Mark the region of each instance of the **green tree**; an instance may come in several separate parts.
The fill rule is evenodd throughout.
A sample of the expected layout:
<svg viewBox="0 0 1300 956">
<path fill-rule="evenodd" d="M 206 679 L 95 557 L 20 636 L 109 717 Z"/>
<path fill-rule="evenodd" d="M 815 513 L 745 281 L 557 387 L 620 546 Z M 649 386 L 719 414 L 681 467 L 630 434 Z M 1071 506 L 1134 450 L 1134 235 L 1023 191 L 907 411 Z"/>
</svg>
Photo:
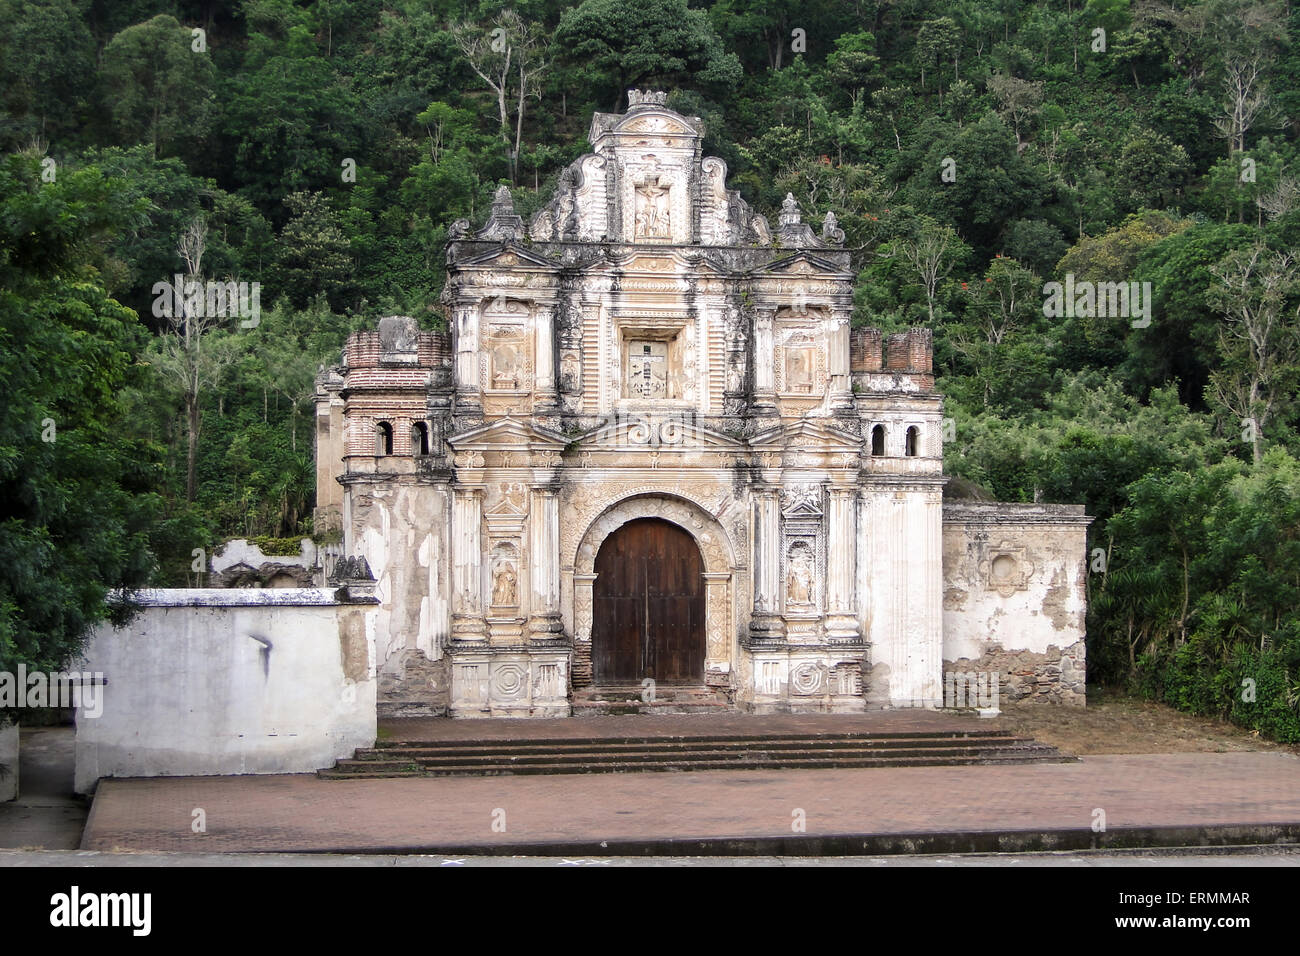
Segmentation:
<svg viewBox="0 0 1300 956">
<path fill-rule="evenodd" d="M 743 74 L 736 54 L 727 51 L 704 10 L 689 9 L 685 0 L 585 0 L 562 15 L 554 37 L 570 62 L 581 63 L 612 97 L 612 104 L 617 108 L 627 90 L 651 82 L 672 82 L 690 77 L 691 82 L 724 89 L 736 86 Z"/>
<path fill-rule="evenodd" d="M 355 269 L 349 241 L 340 226 L 337 215 L 320 192 L 294 192 L 283 201 L 292 215 L 279 235 L 280 249 L 276 272 L 278 289 L 300 307 L 322 292 L 333 300 L 341 296 L 353 278 Z"/>
<path fill-rule="evenodd" d="M 924 22 L 918 30 L 914 55 L 917 63 L 921 69 L 921 86 L 925 90 L 925 72 L 928 67 L 944 65 L 951 59 L 954 69 L 954 81 L 960 78 L 958 72 L 958 63 L 961 35 L 956 23 L 950 17 L 942 17 Z M 942 104 L 943 87 L 941 78 L 938 82 L 940 103 Z"/>
<path fill-rule="evenodd" d="M 10 147 L 25 145 L 24 139 L 32 136 L 48 139 L 54 134 L 64 134 L 73 129 L 90 93 L 93 82 L 95 51 L 94 40 L 76 3 L 71 0 L 1 0 L 0 5 L 0 75 L 5 78 L 0 101 L 13 120 L 4 138 Z"/>
<path fill-rule="evenodd" d="M 216 68 L 207 54 L 193 49 L 192 31 L 170 16 L 161 14 L 146 22 L 125 29 L 110 41 L 103 54 L 103 79 L 117 129 L 126 145 L 142 141 L 150 143 L 156 157 L 181 140 L 201 140 L 214 120 Z"/>
<path fill-rule="evenodd" d="M 159 500 L 148 491 L 156 477 L 157 450 L 137 440 L 124 417 L 123 393 L 139 372 L 133 362 L 144 333 L 135 315 L 111 299 L 100 285 L 95 265 L 111 232 L 134 225 L 137 211 L 121 204 L 119 183 L 94 168 L 64 171 L 56 183 L 41 183 L 35 155 L 9 155 L 0 160 L 0 371 L 7 393 L 0 407 L 0 657 L 0 670 L 13 670 L 20 662 L 33 669 L 59 669 L 80 651 L 91 628 L 114 612 L 104 601 L 110 590 L 143 586 L 154 568 L 147 537 Z"/>
</svg>

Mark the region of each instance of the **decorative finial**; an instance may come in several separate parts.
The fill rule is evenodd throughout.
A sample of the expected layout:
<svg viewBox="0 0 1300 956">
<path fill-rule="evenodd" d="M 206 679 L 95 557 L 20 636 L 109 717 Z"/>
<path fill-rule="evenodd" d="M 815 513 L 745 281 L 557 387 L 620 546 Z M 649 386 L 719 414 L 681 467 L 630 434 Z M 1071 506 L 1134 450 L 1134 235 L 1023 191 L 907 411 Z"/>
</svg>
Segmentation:
<svg viewBox="0 0 1300 956">
<path fill-rule="evenodd" d="M 801 222 L 801 211 L 798 203 L 794 198 L 792 193 L 788 192 L 782 204 L 782 210 L 779 221 L 782 226 L 797 225 Z"/>
<path fill-rule="evenodd" d="M 514 241 L 522 238 L 525 233 L 524 225 L 521 217 L 516 214 L 511 193 L 509 187 L 503 184 L 495 190 L 490 215 L 486 226 L 478 233 L 478 238 L 505 241 Z"/>
<path fill-rule="evenodd" d="M 839 228 L 837 218 L 832 211 L 828 211 L 824 219 L 822 227 L 822 239 L 829 244 L 838 245 L 842 244 L 845 239 L 845 233 L 843 229 Z"/>
<path fill-rule="evenodd" d="M 627 90 L 629 109 L 644 106 L 665 106 L 667 93 L 664 91 L 653 91 Z"/>
</svg>

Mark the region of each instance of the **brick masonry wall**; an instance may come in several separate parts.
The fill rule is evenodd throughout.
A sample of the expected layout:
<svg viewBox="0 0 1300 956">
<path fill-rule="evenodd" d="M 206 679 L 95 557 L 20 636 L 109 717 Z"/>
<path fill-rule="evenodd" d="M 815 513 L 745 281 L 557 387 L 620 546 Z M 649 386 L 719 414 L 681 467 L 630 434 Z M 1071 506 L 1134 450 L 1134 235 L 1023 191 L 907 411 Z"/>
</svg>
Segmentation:
<svg viewBox="0 0 1300 956">
<path fill-rule="evenodd" d="M 409 717 L 440 717 L 447 715 L 450 690 L 449 662 L 446 658 L 436 661 L 429 660 L 423 652 L 414 648 L 405 648 L 385 666 L 379 675 L 378 694 L 378 716 L 382 719 Z"/>
</svg>

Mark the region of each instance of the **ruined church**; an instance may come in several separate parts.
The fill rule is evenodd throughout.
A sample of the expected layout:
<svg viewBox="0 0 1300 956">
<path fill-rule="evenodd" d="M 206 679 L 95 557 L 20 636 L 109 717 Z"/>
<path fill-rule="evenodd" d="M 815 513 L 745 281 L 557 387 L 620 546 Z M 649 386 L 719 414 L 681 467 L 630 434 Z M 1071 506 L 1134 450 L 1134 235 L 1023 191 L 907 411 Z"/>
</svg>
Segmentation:
<svg viewBox="0 0 1300 956">
<path fill-rule="evenodd" d="M 833 213 L 814 226 L 791 195 L 772 223 L 728 187 L 726 164 L 701 152 L 702 123 L 666 107 L 664 94 L 633 92 L 626 113 L 593 116 L 589 152 L 564 169 L 553 197 L 525 224 L 502 186 L 485 224 L 454 223 L 447 248 L 446 332 L 422 331 L 411 318 L 395 316 L 347 339 L 340 365 L 323 370 L 317 382 L 317 527 L 341 530 L 344 553 L 364 558 L 376 580 L 372 661 L 380 715 L 567 716 L 623 696 L 653 705 L 687 702 L 753 712 L 841 712 L 944 705 L 944 674 L 954 670 L 997 674 L 1003 696 L 1083 703 L 1086 517 L 1081 506 L 996 503 L 945 496 L 943 399 L 934 386 L 929 329 L 892 334 L 851 326 L 854 275 Z"/>
</svg>

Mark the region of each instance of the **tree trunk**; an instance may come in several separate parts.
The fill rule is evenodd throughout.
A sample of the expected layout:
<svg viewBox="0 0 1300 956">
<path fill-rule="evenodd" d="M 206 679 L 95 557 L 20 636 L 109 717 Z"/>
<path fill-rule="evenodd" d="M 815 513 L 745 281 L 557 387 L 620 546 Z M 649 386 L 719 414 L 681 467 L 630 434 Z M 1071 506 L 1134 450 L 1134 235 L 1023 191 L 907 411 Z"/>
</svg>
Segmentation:
<svg viewBox="0 0 1300 956">
<path fill-rule="evenodd" d="M 200 414 L 197 391 L 193 390 L 185 396 L 186 407 L 187 429 L 187 461 L 186 500 L 191 503 L 195 500 L 196 486 L 196 462 L 197 440 Z"/>
</svg>

